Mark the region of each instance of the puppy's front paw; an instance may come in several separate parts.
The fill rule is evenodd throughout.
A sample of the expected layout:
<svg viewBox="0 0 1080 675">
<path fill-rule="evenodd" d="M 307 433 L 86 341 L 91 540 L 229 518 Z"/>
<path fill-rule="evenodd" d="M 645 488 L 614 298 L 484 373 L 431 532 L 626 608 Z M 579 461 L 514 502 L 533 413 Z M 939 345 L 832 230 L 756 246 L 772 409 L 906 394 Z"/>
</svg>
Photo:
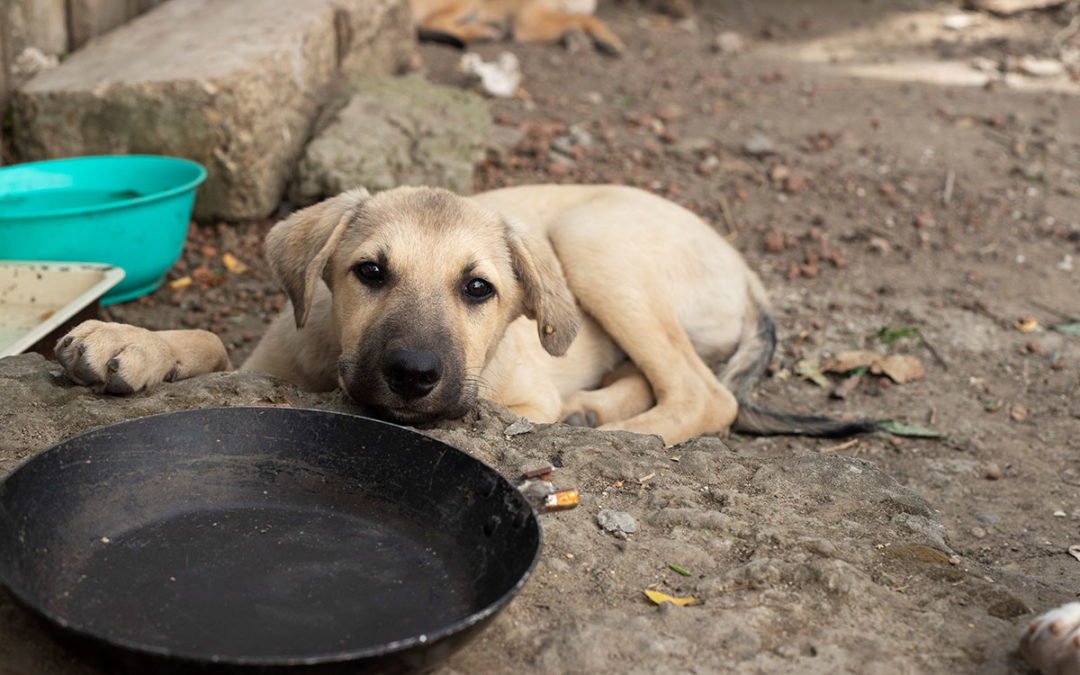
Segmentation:
<svg viewBox="0 0 1080 675">
<path fill-rule="evenodd" d="M 1036 618 L 1030 625 L 1021 640 L 1021 651 L 1030 664 L 1037 668 L 1045 675 L 1080 675 L 1080 602 L 1073 602 L 1051 610 Z"/>
<path fill-rule="evenodd" d="M 80 384 L 91 386 L 98 390 L 116 394 L 130 394 L 162 381 L 175 379 L 178 361 L 170 345 L 151 331 L 131 325 L 90 320 L 81 324 L 59 340 L 54 350 L 56 357 L 71 379 Z"/>
</svg>

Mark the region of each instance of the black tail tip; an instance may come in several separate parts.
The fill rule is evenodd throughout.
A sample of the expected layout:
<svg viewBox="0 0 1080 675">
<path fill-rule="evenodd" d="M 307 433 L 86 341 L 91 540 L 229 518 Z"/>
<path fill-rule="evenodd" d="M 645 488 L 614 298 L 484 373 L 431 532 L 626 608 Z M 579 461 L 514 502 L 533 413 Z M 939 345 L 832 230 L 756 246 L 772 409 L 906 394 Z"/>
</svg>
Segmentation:
<svg viewBox="0 0 1080 675">
<path fill-rule="evenodd" d="M 419 29 L 417 32 L 418 39 L 423 42 L 428 42 L 448 45 L 455 48 L 463 50 L 466 48 L 466 43 L 460 39 L 448 33 L 424 29 Z"/>
<path fill-rule="evenodd" d="M 875 419 L 865 419 L 850 421 L 838 420 L 824 417 L 783 413 L 765 410 L 747 402 L 740 401 L 739 411 L 731 430 L 752 435 L 793 435 L 826 438 L 840 438 L 876 432 L 879 428 Z"/>
</svg>

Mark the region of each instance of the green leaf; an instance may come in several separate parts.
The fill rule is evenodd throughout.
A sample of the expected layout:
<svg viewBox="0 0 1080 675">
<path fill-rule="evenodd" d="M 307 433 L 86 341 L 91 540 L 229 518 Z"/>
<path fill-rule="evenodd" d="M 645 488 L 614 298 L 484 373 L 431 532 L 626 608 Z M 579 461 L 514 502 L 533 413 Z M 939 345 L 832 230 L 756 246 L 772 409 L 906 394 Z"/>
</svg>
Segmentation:
<svg viewBox="0 0 1080 675">
<path fill-rule="evenodd" d="M 944 438 L 947 434 L 943 432 L 934 430 L 918 425 L 901 423 L 890 419 L 882 419 L 877 422 L 878 428 L 894 435 L 906 437 L 929 438 Z"/>
<path fill-rule="evenodd" d="M 910 337 L 920 337 L 920 329 L 917 327 L 909 327 L 890 331 L 888 327 L 884 327 L 878 331 L 877 336 L 883 344 L 889 344 L 903 338 Z"/>
<path fill-rule="evenodd" d="M 672 563 L 667 563 L 668 567 L 679 574 L 685 576 L 691 576 L 691 573 L 686 569 Z"/>
<path fill-rule="evenodd" d="M 1053 326 L 1052 330 L 1065 334 L 1080 335 L 1080 323 L 1070 323 L 1061 325 Z"/>
</svg>

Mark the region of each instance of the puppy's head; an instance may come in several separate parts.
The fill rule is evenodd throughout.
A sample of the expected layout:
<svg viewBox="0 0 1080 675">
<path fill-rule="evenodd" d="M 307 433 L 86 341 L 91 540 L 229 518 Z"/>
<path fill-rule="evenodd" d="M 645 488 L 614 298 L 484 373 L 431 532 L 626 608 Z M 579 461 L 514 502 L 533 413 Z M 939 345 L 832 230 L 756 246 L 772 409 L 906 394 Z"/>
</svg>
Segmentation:
<svg viewBox="0 0 1080 675">
<path fill-rule="evenodd" d="M 271 268 L 290 297 L 298 327 L 306 324 L 316 284 L 325 283 L 332 292 L 332 317 L 341 348 L 338 371 L 340 385 L 352 398 L 378 416 L 406 424 L 462 416 L 474 403 L 479 392 L 480 375 L 511 321 L 523 313 L 537 320 L 539 340 L 547 351 L 560 356 L 574 338 L 580 319 L 558 261 L 548 241 L 533 238 L 520 225 L 444 190 L 425 188 L 400 188 L 371 196 L 362 190 L 349 192 L 298 213 L 274 227 L 266 241 Z"/>
</svg>

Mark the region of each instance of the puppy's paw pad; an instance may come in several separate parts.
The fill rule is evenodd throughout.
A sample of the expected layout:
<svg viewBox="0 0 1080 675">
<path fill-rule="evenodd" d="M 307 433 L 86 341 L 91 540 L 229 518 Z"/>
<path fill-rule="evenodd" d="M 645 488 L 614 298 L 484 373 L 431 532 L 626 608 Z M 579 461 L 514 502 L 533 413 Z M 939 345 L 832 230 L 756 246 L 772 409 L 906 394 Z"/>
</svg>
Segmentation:
<svg viewBox="0 0 1080 675">
<path fill-rule="evenodd" d="M 1046 675 L 1080 675 L 1080 602 L 1073 602 L 1051 610 L 1036 618 L 1029 626 L 1021 640 L 1021 651 L 1029 663 Z"/>
</svg>

